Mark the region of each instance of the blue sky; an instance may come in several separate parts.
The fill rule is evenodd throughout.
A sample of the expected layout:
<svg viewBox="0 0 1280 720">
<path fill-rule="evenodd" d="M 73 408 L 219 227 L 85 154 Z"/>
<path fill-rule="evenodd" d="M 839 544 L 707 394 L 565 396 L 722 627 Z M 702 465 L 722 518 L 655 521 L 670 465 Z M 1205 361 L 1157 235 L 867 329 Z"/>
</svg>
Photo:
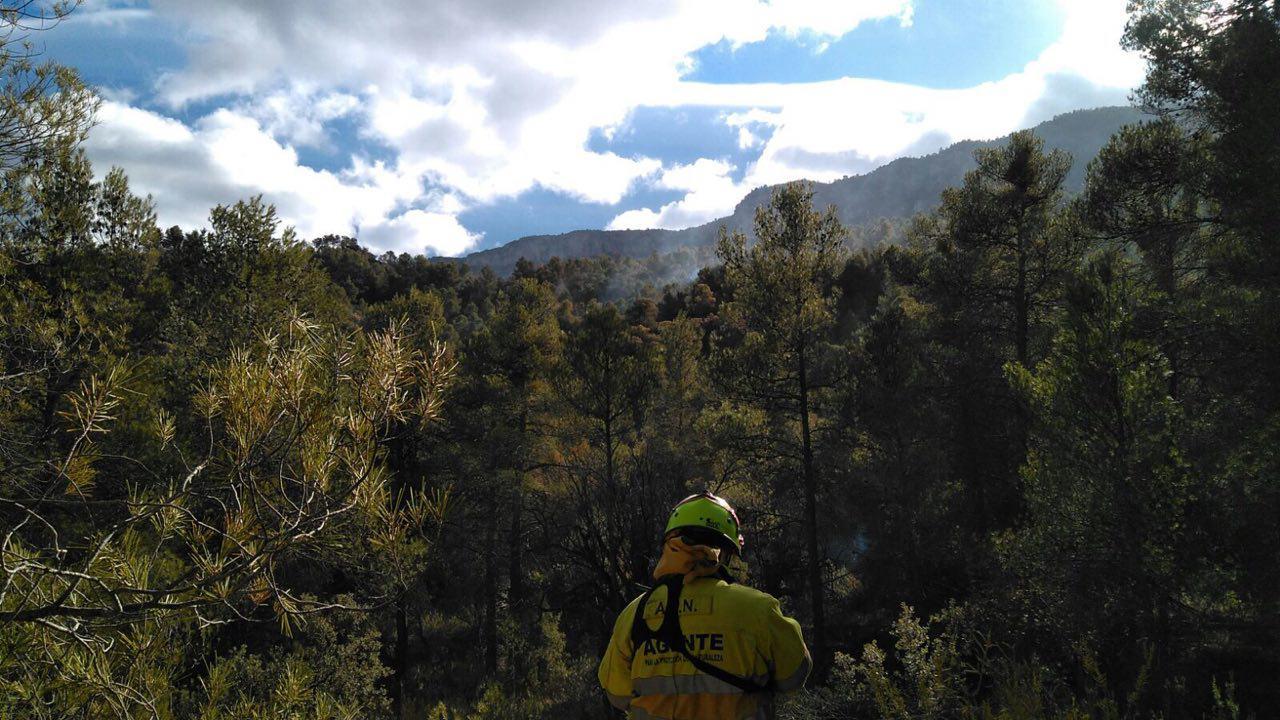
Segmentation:
<svg viewBox="0 0 1280 720">
<path fill-rule="evenodd" d="M 766 40 L 738 47 L 726 40 L 694 52 L 692 71 L 684 76 L 689 80 L 722 83 L 763 82 L 810 82 L 854 76 L 939 88 L 962 88 L 999 79 L 1021 70 L 1062 34 L 1064 15 L 1060 6 L 1050 0 L 916 0 L 909 25 L 895 17 L 871 19 L 839 38 L 826 38 L 811 32 L 792 37 L 774 29 Z"/>
<path fill-rule="evenodd" d="M 89 0 L 64 23 L 40 38 L 48 57 L 77 68 L 105 99 L 87 148 L 98 173 L 121 165 L 138 191 L 153 195 L 162 225 L 202 226 L 211 206 L 261 193 L 305 239 L 327 233 L 352 234 L 374 249 L 457 255 L 523 236 L 592 227 L 686 227 L 725 215 L 752 187 L 799 178 L 825 181 L 870 170 L 903 154 L 925 154 L 957 139 L 994 137 L 1048 118 L 1052 113 L 1124 99 L 1141 77 L 1141 62 L 1118 48 L 1125 0 L 654 0 L 644 3 L 591 0 L 382 0 L 355 12 L 339 0 Z"/>
</svg>

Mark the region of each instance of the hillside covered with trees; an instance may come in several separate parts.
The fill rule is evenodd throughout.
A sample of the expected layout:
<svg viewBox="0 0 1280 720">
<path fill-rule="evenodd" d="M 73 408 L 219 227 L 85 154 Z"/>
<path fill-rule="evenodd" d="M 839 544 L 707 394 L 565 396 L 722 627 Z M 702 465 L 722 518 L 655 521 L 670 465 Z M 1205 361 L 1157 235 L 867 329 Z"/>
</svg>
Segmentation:
<svg viewBox="0 0 1280 720">
<path fill-rule="evenodd" d="M 974 168 L 903 228 L 903 243 L 864 247 L 803 182 L 777 188 L 752 216 L 751 236 L 727 227 L 692 281 L 662 285 L 667 258 L 521 261 L 509 276 L 409 255 L 374 255 L 349 238 L 298 239 L 263 197 L 211 209 L 208 229 L 157 228 L 154 208 L 116 168 L 97 181 L 81 147 L 97 101 L 73 74 L 5 45 L 0 125 L 0 718 L 607 718 L 594 670 L 617 613 L 647 583 L 670 504 L 702 488 L 728 497 L 741 512 L 747 547 L 733 571 L 799 618 L 817 666 L 808 688 L 784 699 L 784 718 L 1268 718 L 1280 701 L 1280 257 L 1280 7 L 1272 0 L 1145 0 L 1135 3 L 1126 41 L 1151 62 L 1137 100 L 1160 117 L 1121 128 L 1084 169 L 1081 193 L 1066 192 L 1073 159 L 1028 131 L 973 153 Z"/>
</svg>

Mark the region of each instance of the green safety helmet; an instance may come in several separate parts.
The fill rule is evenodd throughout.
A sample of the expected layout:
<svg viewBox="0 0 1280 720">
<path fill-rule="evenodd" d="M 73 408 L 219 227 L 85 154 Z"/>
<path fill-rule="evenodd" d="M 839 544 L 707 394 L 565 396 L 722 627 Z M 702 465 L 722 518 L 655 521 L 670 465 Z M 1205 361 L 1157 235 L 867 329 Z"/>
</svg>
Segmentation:
<svg viewBox="0 0 1280 720">
<path fill-rule="evenodd" d="M 688 528 L 702 528 L 711 530 L 720 538 L 728 542 L 734 552 L 741 553 L 744 541 L 740 533 L 740 523 L 734 509 L 723 499 L 710 493 L 705 492 L 690 496 L 679 502 L 673 510 L 664 532 L 664 538 L 670 535 L 672 531 Z"/>
</svg>

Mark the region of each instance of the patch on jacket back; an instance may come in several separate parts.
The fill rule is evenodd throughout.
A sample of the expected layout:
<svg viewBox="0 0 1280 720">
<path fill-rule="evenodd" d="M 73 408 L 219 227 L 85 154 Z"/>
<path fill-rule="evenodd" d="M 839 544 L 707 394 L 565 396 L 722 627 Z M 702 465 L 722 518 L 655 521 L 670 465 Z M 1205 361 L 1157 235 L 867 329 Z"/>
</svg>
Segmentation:
<svg viewBox="0 0 1280 720">
<path fill-rule="evenodd" d="M 718 662 L 723 660 L 723 652 L 725 648 L 725 636 L 721 633 L 695 633 L 685 635 L 686 649 L 705 661 Z M 647 640 L 641 649 L 641 655 L 663 655 L 676 652 L 664 642 L 656 639 Z M 651 665 L 680 661 L 684 661 L 683 655 L 672 655 L 666 658 L 646 659 L 644 664 Z"/>
<path fill-rule="evenodd" d="M 713 604 L 713 598 L 709 596 L 696 596 L 692 597 L 683 597 L 679 599 L 680 606 L 678 614 L 682 617 L 686 616 L 707 615 L 712 614 Z M 667 598 L 652 598 L 645 608 L 643 616 L 646 620 L 663 616 L 666 612 Z"/>
</svg>

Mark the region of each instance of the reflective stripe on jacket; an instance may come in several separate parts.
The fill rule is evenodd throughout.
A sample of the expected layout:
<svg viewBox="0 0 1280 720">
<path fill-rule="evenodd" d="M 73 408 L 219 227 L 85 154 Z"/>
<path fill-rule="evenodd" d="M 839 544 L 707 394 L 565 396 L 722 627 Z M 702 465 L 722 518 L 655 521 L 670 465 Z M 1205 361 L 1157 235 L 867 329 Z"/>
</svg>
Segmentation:
<svg viewBox="0 0 1280 720">
<path fill-rule="evenodd" d="M 729 672 L 763 684 L 771 680 L 777 692 L 802 687 L 812 665 L 797 622 L 782 615 L 778 601 L 763 592 L 715 578 L 700 578 L 686 584 L 679 599 L 680 625 L 690 653 Z M 742 720 L 748 718 L 773 718 L 771 695 L 764 693 L 747 694 L 733 685 L 697 671 L 685 657 L 656 639 L 632 648 L 631 626 L 640 598 L 635 599 L 618 617 L 597 676 L 614 706 L 631 712 L 631 717 L 670 720 Z M 666 588 L 660 588 L 647 603 L 643 616 L 651 628 L 656 628 L 667 605 Z"/>
</svg>

